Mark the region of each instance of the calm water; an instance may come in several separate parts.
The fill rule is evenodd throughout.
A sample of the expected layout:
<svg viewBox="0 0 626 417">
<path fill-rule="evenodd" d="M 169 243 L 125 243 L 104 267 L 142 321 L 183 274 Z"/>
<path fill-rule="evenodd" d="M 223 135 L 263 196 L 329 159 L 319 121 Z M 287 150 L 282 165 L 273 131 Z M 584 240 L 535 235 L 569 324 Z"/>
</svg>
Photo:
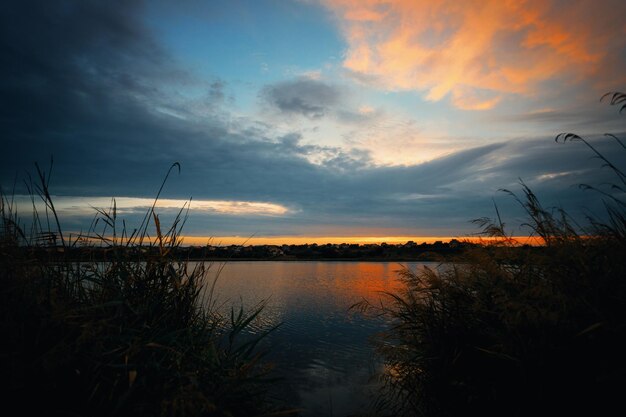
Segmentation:
<svg viewBox="0 0 626 417">
<path fill-rule="evenodd" d="M 373 302 L 380 298 L 379 291 L 390 291 L 398 288 L 397 273 L 403 266 L 416 269 L 425 263 L 310 262 L 233 262 L 226 265 L 220 274 L 216 286 L 216 293 L 223 309 L 229 310 L 231 306 L 253 306 L 262 301 L 268 301 L 263 316 L 256 326 L 269 326 L 282 323 L 280 327 L 267 338 L 271 349 L 269 360 L 276 364 L 276 375 L 284 378 L 274 388 L 276 396 L 285 400 L 291 405 L 303 409 L 304 416 L 345 416 L 365 413 L 368 409 L 377 385 L 375 376 L 381 365 L 375 358 L 373 350 L 368 341 L 371 336 L 385 328 L 385 323 L 347 310 L 351 305 L 365 298 Z M 216 266 L 209 271 L 209 279 L 214 278 Z"/>
</svg>

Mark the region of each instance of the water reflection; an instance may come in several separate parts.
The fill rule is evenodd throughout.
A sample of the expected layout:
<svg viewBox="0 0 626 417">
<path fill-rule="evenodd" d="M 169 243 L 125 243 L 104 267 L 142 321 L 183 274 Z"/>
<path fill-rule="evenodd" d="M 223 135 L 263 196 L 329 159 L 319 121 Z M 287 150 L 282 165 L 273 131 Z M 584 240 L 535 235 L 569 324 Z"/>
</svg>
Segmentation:
<svg viewBox="0 0 626 417">
<path fill-rule="evenodd" d="M 381 291 L 398 290 L 397 271 L 404 266 L 414 269 L 424 264 L 412 263 L 316 262 L 233 262 L 226 265 L 219 275 L 215 287 L 218 303 L 225 312 L 233 306 L 237 308 L 242 304 L 248 308 L 264 301 L 268 301 L 262 316 L 255 326 L 262 329 L 282 322 L 280 327 L 268 337 L 267 342 L 271 348 L 269 359 L 276 364 L 276 373 L 284 380 L 273 388 L 273 395 L 303 410 L 305 416 L 342 416 L 364 414 L 367 410 L 377 386 L 375 376 L 381 365 L 376 360 L 368 339 L 374 334 L 384 329 L 385 323 L 378 319 L 366 318 L 348 310 L 350 306 L 364 298 L 374 302 L 381 298 Z M 206 276 L 209 283 L 215 278 L 217 268 L 211 268 Z"/>
</svg>

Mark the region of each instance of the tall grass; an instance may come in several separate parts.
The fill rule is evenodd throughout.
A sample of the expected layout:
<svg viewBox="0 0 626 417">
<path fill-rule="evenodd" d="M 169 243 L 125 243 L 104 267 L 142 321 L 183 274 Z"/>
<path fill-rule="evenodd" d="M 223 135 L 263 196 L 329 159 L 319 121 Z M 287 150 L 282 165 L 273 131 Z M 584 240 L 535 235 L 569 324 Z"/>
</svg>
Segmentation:
<svg viewBox="0 0 626 417">
<path fill-rule="evenodd" d="M 526 211 L 526 226 L 546 243 L 540 247 L 518 247 L 509 238 L 498 213 L 497 219 L 482 218 L 475 221 L 486 235 L 498 237 L 497 245 L 478 246 L 454 262 L 438 269 L 404 270 L 401 274 L 404 290 L 386 294 L 388 301 L 385 305 L 358 304 L 364 310 L 388 317 L 394 325 L 377 340 L 377 348 L 385 362 L 384 388 L 377 404 L 382 415 L 455 416 L 459 415 L 506 416 L 537 415 L 612 415 L 612 407 L 623 413 L 622 397 L 626 379 L 626 211 L 624 172 L 584 138 L 574 134 L 560 134 L 556 141 L 582 141 L 617 178 L 608 191 L 593 189 L 605 202 L 605 213 L 599 217 L 589 216 L 585 225 L 579 225 L 563 210 L 547 210 L 529 187 L 522 183 L 522 195 L 507 191 Z M 611 93 L 612 104 L 621 105 L 626 98 L 622 93 Z M 612 136 L 622 151 L 624 144 Z"/>
<path fill-rule="evenodd" d="M 230 416 L 279 415 L 278 408 L 267 400 L 268 365 L 264 364 L 257 344 L 264 335 L 245 334 L 250 324 L 261 312 L 262 306 L 246 313 L 241 309 L 225 317 L 216 312 L 212 290 L 209 296 L 203 281 L 210 264 L 185 262 L 174 259 L 170 254 L 181 243 L 180 232 L 186 220 L 188 207 L 183 207 L 169 228 L 163 228 L 155 209 L 164 181 L 151 208 L 147 211 L 140 226 L 130 231 L 118 217 L 115 200 L 108 210 L 98 210 L 88 232 L 76 235 L 65 235 L 49 190 L 51 171 L 45 172 L 37 166 L 37 177 L 26 182 L 32 197 L 31 220 L 21 221 L 11 194 L 3 193 L 0 200 L 0 332 L 0 364 L 5 387 L 1 390 L 5 413 L 13 407 L 21 414 L 84 416 L 194 416 L 203 415 Z M 174 163 L 166 175 L 181 167 Z M 97 260 L 90 248 L 99 247 Z M 43 209 L 38 211 L 37 198 L 43 202 Z M 102 246 L 106 249 L 104 263 L 101 258 Z"/>
</svg>

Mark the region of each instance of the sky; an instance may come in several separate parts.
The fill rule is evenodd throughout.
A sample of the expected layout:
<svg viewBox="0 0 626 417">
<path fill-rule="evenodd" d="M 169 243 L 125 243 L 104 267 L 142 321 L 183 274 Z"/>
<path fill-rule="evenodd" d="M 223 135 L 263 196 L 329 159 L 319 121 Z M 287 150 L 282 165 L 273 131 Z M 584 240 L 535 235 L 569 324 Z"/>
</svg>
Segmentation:
<svg viewBox="0 0 626 417">
<path fill-rule="evenodd" d="M 609 0 L 450 1 L 444 0 L 301 0 L 129 1 L 8 0 L 0 11 L 0 113 L 1 121 L 0 184 L 28 219 L 28 178 L 35 174 L 35 162 L 47 170 L 53 159 L 50 186 L 64 229 L 75 232 L 88 229 L 97 208 L 108 208 L 115 197 L 118 215 L 138 226 L 173 162 L 181 164 L 168 178 L 156 208 L 165 223 L 188 202 L 190 209 L 184 232 L 188 242 L 255 243 L 370 241 L 462 237 L 478 232 L 471 219 L 494 216 L 496 204 L 512 235 L 526 235 L 522 209 L 502 188 L 521 194 L 520 180 L 532 188 L 546 207 L 563 207 L 576 218 L 601 212 L 602 195 L 577 187 L 582 183 L 603 187 L 615 178 L 581 142 L 555 143 L 557 133 L 573 132 L 585 137 L 618 166 L 626 166 L 626 152 L 606 132 L 626 139 L 626 116 L 600 99 L 605 92 L 626 90 L 626 2 Z"/>
</svg>

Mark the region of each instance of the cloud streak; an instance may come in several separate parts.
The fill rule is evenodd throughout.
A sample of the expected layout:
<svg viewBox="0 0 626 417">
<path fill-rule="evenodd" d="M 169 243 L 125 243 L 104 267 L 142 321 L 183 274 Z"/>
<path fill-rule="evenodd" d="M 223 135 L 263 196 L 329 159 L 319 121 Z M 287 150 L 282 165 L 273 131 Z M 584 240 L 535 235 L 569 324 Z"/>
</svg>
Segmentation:
<svg viewBox="0 0 626 417">
<path fill-rule="evenodd" d="M 114 205 L 118 214 L 129 214 L 144 213 L 154 205 L 155 209 L 175 210 L 188 209 L 199 214 L 206 213 L 234 216 L 280 216 L 288 214 L 290 210 L 286 207 L 268 202 L 246 201 L 206 200 L 159 199 L 155 203 L 154 199 L 130 197 L 117 197 L 113 198 L 93 196 L 52 196 L 56 211 L 71 216 L 95 215 L 97 210 L 108 212 Z M 16 195 L 11 197 L 18 212 L 28 212 L 33 204 L 31 197 L 26 195 Z M 45 210 L 45 204 L 39 199 L 34 199 L 35 208 L 42 214 Z"/>
</svg>

